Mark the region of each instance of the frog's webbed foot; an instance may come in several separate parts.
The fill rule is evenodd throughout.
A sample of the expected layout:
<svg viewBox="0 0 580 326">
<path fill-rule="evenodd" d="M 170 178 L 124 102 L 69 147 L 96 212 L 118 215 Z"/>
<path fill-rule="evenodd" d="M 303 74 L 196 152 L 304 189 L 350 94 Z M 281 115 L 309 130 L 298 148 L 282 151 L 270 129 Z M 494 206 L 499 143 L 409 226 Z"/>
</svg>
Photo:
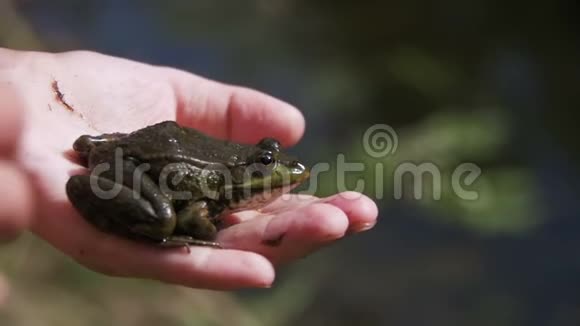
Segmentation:
<svg viewBox="0 0 580 326">
<path fill-rule="evenodd" d="M 171 235 L 163 239 L 159 244 L 167 247 L 184 247 L 190 252 L 190 245 L 210 247 L 219 249 L 223 247 L 219 243 L 212 241 L 215 239 L 217 232 L 216 226 L 211 221 L 209 217 L 209 211 L 207 202 L 203 200 L 189 202 L 185 207 L 178 211 L 177 216 L 176 234 Z"/>
<path fill-rule="evenodd" d="M 204 200 L 197 200 L 189 203 L 183 208 L 177 212 L 177 222 L 175 235 L 181 236 L 184 235 L 198 241 L 209 243 L 216 238 L 217 233 L 217 229 L 213 222 L 211 221 L 210 216 L 208 203 Z"/>
</svg>

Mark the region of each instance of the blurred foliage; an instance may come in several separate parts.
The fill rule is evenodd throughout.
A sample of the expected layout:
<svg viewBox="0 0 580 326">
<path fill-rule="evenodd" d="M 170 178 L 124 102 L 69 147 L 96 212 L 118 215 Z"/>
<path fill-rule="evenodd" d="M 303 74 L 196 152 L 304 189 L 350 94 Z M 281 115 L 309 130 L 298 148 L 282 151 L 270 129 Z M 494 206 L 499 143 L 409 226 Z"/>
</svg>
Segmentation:
<svg viewBox="0 0 580 326">
<path fill-rule="evenodd" d="M 9 278 L 11 290 L 10 299 L 6 305 L 0 307 L 0 324 L 14 326 L 118 325 L 239 325 L 243 326 L 276 325 L 285 325 L 284 321 L 292 318 L 303 310 L 316 287 L 317 274 L 311 267 L 309 273 L 300 273 L 301 266 L 294 268 L 297 272 L 269 292 L 267 296 L 256 295 L 242 299 L 225 292 L 196 290 L 144 280 L 105 277 L 80 266 L 70 259 L 29 234 L 3 249 L 0 255 L 0 267 L 5 277 Z"/>
<path fill-rule="evenodd" d="M 342 154 L 346 162 L 363 163 L 364 171 L 347 173 L 346 187 L 353 190 L 359 181 L 365 182 L 364 192 L 378 201 L 382 217 L 374 231 L 349 239 L 282 271 L 275 289 L 232 294 L 190 290 L 146 281 L 107 278 L 88 271 L 29 235 L 2 249 L 0 265 L 13 287 L 11 299 L 0 315 L 1 325 L 232 325 L 354 325 L 580 325 L 578 278 L 580 271 L 577 208 L 578 175 L 575 169 L 580 146 L 576 132 L 578 97 L 578 2 L 566 1 L 525 3 L 480 0 L 435 2 L 411 1 L 369 2 L 281 0 L 205 1 L 79 1 L 0 0 L 0 46 L 58 51 L 82 47 L 158 64 L 173 65 L 208 77 L 257 88 L 294 103 L 303 110 L 307 120 L 305 139 L 295 150 L 312 163 L 328 163 L 331 171 L 320 173 L 315 194 L 328 195 L 337 191 L 337 158 Z M 403 163 L 433 163 L 441 174 L 441 199 L 433 200 L 434 179 L 424 176 L 423 199 L 415 200 L 413 178 L 403 178 L 403 200 L 394 200 L 395 170 Z M 397 132 L 398 150 L 377 158 L 369 155 L 362 143 L 365 130 L 377 124 L 388 124 Z M 460 163 L 471 162 L 482 169 L 481 177 L 465 188 L 479 192 L 477 201 L 462 200 L 451 188 L 451 176 Z"/>
<path fill-rule="evenodd" d="M 359 158 L 364 165 L 364 172 L 347 174 L 347 182 L 353 190 L 358 179 L 362 180 L 365 186 L 363 192 L 372 198 L 397 200 L 395 189 L 402 189 L 403 199 L 419 204 L 437 213 L 437 221 L 458 223 L 480 233 L 523 232 L 538 224 L 540 217 L 538 213 L 536 185 L 526 169 L 519 165 L 504 165 L 496 167 L 497 159 L 508 144 L 508 135 L 502 114 L 497 110 L 488 109 L 467 113 L 453 113 L 442 111 L 413 126 L 382 140 L 382 149 L 393 145 L 388 142 L 398 141 L 396 149 L 377 159 L 367 153 L 370 148 L 359 142 L 351 145 L 354 151 L 346 155 L 348 162 L 358 162 L 347 157 Z M 466 185 L 460 182 L 462 189 L 452 186 L 453 175 L 459 172 L 464 163 L 474 164 L 482 173 L 476 177 L 474 184 Z M 323 175 L 322 183 L 323 195 L 336 193 L 336 170 Z M 477 193 L 477 199 L 467 200 L 460 196 L 463 189 Z M 364 134 L 356 138 L 365 143 Z M 412 175 L 411 171 L 417 171 L 418 175 Z M 419 182 L 419 188 L 416 187 L 415 182 Z M 418 198 L 415 191 L 420 191 Z M 403 170 L 407 173 L 397 174 Z M 406 165 L 412 168 L 407 170 Z"/>
<path fill-rule="evenodd" d="M 0 1 L 0 45 L 6 46 L 15 49 L 27 49 L 31 50 L 43 48 L 41 43 L 26 20 L 22 19 L 20 15 L 15 9 L 11 1 Z"/>
</svg>

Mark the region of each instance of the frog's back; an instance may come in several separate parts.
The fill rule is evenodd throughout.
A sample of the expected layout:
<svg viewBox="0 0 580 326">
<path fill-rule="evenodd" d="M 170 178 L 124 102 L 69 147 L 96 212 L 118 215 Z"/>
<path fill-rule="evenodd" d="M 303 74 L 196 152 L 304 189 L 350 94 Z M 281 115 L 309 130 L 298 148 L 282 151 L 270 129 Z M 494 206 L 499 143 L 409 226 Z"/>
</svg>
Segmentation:
<svg viewBox="0 0 580 326">
<path fill-rule="evenodd" d="M 194 129 L 180 126 L 173 121 L 165 121 L 136 131 L 127 135 L 120 144 L 125 150 L 128 155 L 135 156 L 146 161 L 153 160 L 164 159 L 170 161 L 190 158 L 197 161 L 216 162 L 226 162 L 235 154 L 250 151 L 253 146 L 233 143 L 210 137 Z"/>
</svg>

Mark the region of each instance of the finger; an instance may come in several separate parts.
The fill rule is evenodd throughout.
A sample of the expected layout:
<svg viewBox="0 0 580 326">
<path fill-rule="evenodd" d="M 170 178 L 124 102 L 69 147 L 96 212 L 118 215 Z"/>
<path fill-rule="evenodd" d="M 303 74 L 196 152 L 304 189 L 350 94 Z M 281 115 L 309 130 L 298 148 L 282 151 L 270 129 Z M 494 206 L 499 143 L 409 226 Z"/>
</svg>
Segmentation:
<svg viewBox="0 0 580 326">
<path fill-rule="evenodd" d="M 275 214 L 283 211 L 292 210 L 312 204 L 317 202 L 330 204 L 342 210 L 347 215 L 349 222 L 349 232 L 360 232 L 365 231 L 373 227 L 377 223 L 378 209 L 374 201 L 360 193 L 348 191 L 337 194 L 324 198 L 319 198 L 307 195 L 296 195 L 292 194 L 283 196 L 271 204 L 265 207 L 262 211 L 264 213 Z M 242 215 L 242 219 L 247 219 L 247 216 Z"/>
<path fill-rule="evenodd" d="M 315 203 L 296 210 L 284 212 L 279 215 L 268 215 L 256 218 L 230 227 L 220 232 L 218 240 L 230 247 L 257 252 L 265 256 L 275 263 L 280 263 L 301 257 L 334 240 L 341 238 L 345 233 L 348 227 L 348 220 L 343 211 L 332 205 L 324 203 Z"/>
<path fill-rule="evenodd" d="M 168 68 L 162 68 L 173 86 L 178 104 L 177 121 L 217 137 L 234 140 L 245 143 L 255 143 L 260 139 L 266 137 L 272 137 L 277 139 L 285 146 L 293 145 L 302 137 L 305 126 L 304 118 L 298 110 L 289 104 L 255 90 L 228 85 L 205 79 L 179 70 Z"/>
<path fill-rule="evenodd" d="M 99 249 L 98 253 L 85 252 L 87 256 L 94 254 L 90 262 L 92 268 L 110 275 L 154 279 L 169 283 L 182 285 L 194 288 L 199 288 L 219 290 L 228 290 L 244 288 L 265 287 L 270 287 L 274 279 L 274 270 L 271 264 L 266 258 L 255 253 L 236 250 L 222 249 L 194 246 L 190 247 L 190 253 L 184 248 L 157 248 L 147 245 L 141 245 L 121 251 L 111 245 Z M 101 259 L 94 260 L 95 256 Z"/>
<path fill-rule="evenodd" d="M 9 86 L 1 82 L 0 83 L 0 156 L 6 157 L 11 156 L 14 152 L 18 143 L 18 139 L 20 135 L 22 120 L 22 112 L 20 111 L 20 107 L 16 98 L 15 97 L 16 92 L 9 89 Z"/>
<path fill-rule="evenodd" d="M 375 202 L 366 196 L 356 192 L 345 192 L 321 199 L 318 201 L 330 204 L 342 210 L 348 216 L 349 222 L 349 232 L 357 233 L 371 229 L 376 224 L 378 215 L 378 208 Z"/>
<path fill-rule="evenodd" d="M 265 214 L 272 215 L 276 215 L 284 211 L 293 210 L 309 205 L 320 200 L 319 198 L 310 195 L 286 194 L 280 197 L 268 205 L 258 210 L 246 210 L 224 215 L 220 218 L 225 228 L 226 227 L 243 222 Z"/>
<path fill-rule="evenodd" d="M 260 212 L 267 213 L 277 213 L 288 210 L 292 210 L 300 208 L 311 204 L 315 202 L 321 201 L 321 199 L 317 197 L 309 195 L 299 194 L 285 194 L 270 204 L 262 208 Z"/>
<path fill-rule="evenodd" d="M 275 277 L 275 272 L 271 263 L 264 257 L 256 253 L 238 250 L 218 249 L 199 247 L 191 248 L 191 253 L 186 256 L 179 254 L 165 256 L 171 263 L 161 265 L 157 270 L 161 273 L 155 278 L 176 284 L 180 284 L 196 288 L 202 288 L 218 290 L 229 290 L 245 288 L 264 288 L 271 287 Z"/>
<path fill-rule="evenodd" d="M 38 220 L 50 222 L 36 224 L 33 231 L 80 263 L 94 270 L 108 275 L 152 279 L 197 288 L 221 290 L 254 287 L 269 287 L 273 281 L 275 274 L 271 263 L 264 257 L 254 253 L 243 251 L 192 246 L 190 254 L 183 248 L 165 248 L 151 244 L 128 240 L 102 232 L 86 222 L 70 206 L 58 207 L 54 206 L 52 210 L 61 212 L 56 221 L 54 216 Z"/>
<path fill-rule="evenodd" d="M 15 237 L 29 225 L 33 212 L 33 194 L 26 175 L 12 163 L 5 161 L 0 161 L 0 189 L 2 196 L 2 200 L 0 204 L 0 239 L 5 240 L 9 240 Z"/>
</svg>

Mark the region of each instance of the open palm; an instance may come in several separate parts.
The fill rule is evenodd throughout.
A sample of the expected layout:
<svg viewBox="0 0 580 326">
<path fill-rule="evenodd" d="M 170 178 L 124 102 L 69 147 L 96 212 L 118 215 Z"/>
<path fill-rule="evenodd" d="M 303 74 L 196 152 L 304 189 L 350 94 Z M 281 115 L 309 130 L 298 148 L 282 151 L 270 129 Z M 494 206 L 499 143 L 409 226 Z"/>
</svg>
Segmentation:
<svg viewBox="0 0 580 326">
<path fill-rule="evenodd" d="M 267 287 L 272 283 L 275 275 L 273 264 L 284 262 L 303 256 L 351 232 L 363 231 L 374 225 L 377 213 L 375 204 L 363 195 L 352 199 L 338 195 L 323 199 L 309 196 L 286 195 L 260 211 L 245 211 L 228 216 L 226 221 L 230 226 L 219 233 L 218 240 L 226 249 L 192 247 L 190 254 L 179 248 L 168 249 L 123 239 L 99 231 L 79 216 L 67 199 L 64 185 L 70 176 L 83 170 L 70 150 L 74 140 L 81 134 L 99 134 L 109 132 L 129 132 L 163 120 L 175 120 L 180 124 L 198 129 L 213 136 L 245 143 L 253 143 L 266 136 L 279 139 L 284 146 L 292 145 L 298 141 L 304 131 L 304 120 L 301 114 L 292 106 L 256 91 L 215 82 L 175 69 L 148 65 L 89 52 L 69 52 L 60 54 L 30 53 L 19 56 L 18 64 L 5 69 L 2 78 L 17 96 L 19 106 L 25 115 L 17 150 L 18 161 L 28 173 L 36 191 L 38 205 L 32 227 L 32 231 L 85 266 L 110 275 L 148 278 L 200 288 L 225 289 L 245 287 Z"/>
</svg>

